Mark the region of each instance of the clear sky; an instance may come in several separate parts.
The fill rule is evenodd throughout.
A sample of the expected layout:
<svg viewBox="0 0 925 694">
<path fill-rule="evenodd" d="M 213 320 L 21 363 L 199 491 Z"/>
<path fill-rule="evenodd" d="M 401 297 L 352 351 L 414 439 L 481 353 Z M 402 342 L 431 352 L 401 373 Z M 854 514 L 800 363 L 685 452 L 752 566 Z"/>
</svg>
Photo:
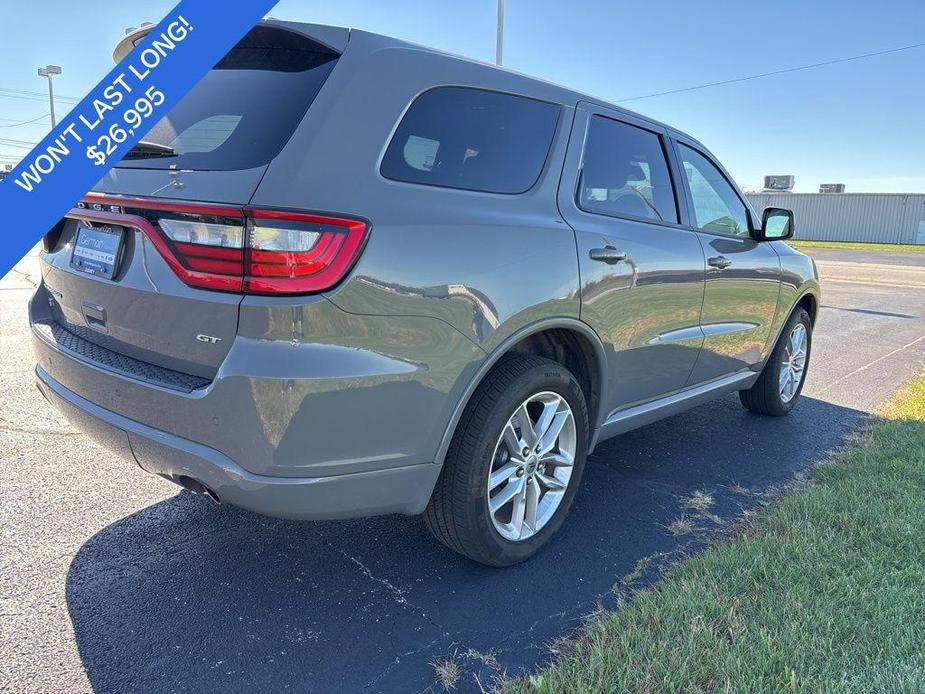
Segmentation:
<svg viewBox="0 0 925 694">
<path fill-rule="evenodd" d="M 507 0 L 505 63 L 510 68 L 557 82 L 611 101 L 925 42 L 925 0 L 888 0 L 876 3 L 853 0 L 785 0 L 758 2 L 723 0 L 622 2 L 617 0 Z M 744 188 L 760 187 L 764 174 L 794 174 L 798 191 L 816 191 L 819 183 L 843 182 L 853 192 L 925 192 L 925 47 L 841 64 L 621 104 L 687 131 L 712 149 Z M 0 0 L 0 164 L 26 152 L 14 142 L 37 141 L 49 128 L 48 118 L 31 125 L 4 127 L 47 114 L 47 98 L 8 91 L 44 92 L 46 85 L 35 69 L 47 63 L 62 65 L 64 72 L 55 82 L 57 94 L 80 98 L 111 68 L 111 50 L 127 26 L 160 19 L 174 3 L 155 0 Z M 348 26 L 384 33 L 486 61 L 494 60 L 496 0 L 282 0 L 271 13 L 274 17 Z M 71 105 L 59 101 L 59 116 Z"/>
</svg>

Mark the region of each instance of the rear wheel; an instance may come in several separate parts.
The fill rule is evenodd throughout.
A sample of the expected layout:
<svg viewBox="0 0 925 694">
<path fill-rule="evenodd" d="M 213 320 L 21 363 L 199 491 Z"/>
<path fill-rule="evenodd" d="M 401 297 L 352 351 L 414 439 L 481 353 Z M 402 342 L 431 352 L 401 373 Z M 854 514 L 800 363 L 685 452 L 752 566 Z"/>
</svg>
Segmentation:
<svg viewBox="0 0 925 694">
<path fill-rule="evenodd" d="M 759 378 L 752 387 L 739 393 L 742 404 L 751 411 L 763 414 L 777 416 L 786 415 L 795 405 L 800 397 L 808 368 L 811 347 L 812 323 L 808 313 L 802 308 L 797 308 L 790 317 L 782 333 Z"/>
<path fill-rule="evenodd" d="M 479 386 L 460 420 L 435 489 L 424 516 L 431 533 L 450 548 L 478 562 L 495 566 L 511 565 L 529 558 L 543 546 L 561 525 L 573 501 L 583 469 L 588 437 L 588 418 L 585 398 L 574 376 L 563 365 L 537 356 L 515 354 L 504 357 Z"/>
</svg>

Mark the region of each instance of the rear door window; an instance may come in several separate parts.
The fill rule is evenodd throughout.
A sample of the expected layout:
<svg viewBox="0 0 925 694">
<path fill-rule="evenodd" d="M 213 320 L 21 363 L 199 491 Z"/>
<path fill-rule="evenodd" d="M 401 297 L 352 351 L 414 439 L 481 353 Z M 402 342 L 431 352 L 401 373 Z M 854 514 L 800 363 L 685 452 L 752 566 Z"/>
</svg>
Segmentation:
<svg viewBox="0 0 925 694">
<path fill-rule="evenodd" d="M 493 193 L 516 194 L 529 190 L 537 181 L 545 164 L 555 133 L 561 109 L 559 105 L 514 95 L 462 87 L 438 87 L 425 92 L 415 100 L 403 118 L 388 147 L 380 169 L 384 177 L 399 181 Z"/>
<path fill-rule="evenodd" d="M 615 216 L 636 218 L 661 222 L 678 223 L 678 215 L 671 178 L 661 138 L 657 133 L 622 122 L 601 116 L 593 116 L 590 122 L 584 154 L 578 200 L 579 206 L 589 212 Z"/>
<path fill-rule="evenodd" d="M 259 167 L 267 164 L 280 152 L 308 110 L 336 63 L 339 55 L 303 36 L 276 27 L 256 26 L 162 119 L 141 140 L 161 146 L 157 148 L 137 148 L 116 166 L 123 168 L 206 170 L 239 170 Z"/>
</svg>

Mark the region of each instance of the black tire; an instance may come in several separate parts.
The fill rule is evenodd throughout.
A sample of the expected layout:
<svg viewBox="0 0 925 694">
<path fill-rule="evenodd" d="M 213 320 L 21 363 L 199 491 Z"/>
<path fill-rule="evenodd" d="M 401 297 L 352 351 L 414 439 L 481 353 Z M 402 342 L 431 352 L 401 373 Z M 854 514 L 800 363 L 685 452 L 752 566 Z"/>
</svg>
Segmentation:
<svg viewBox="0 0 925 694">
<path fill-rule="evenodd" d="M 791 315 L 783 329 L 774 350 L 769 357 L 758 379 L 750 389 L 739 391 L 740 400 L 748 410 L 761 414 L 775 416 L 783 416 L 789 413 L 799 400 L 809 367 L 812 342 L 812 324 L 809 314 L 802 308 L 797 308 Z M 806 353 L 805 364 L 799 385 L 794 395 L 788 402 L 784 402 L 780 392 L 779 377 L 788 341 L 792 332 L 798 323 L 802 323 L 806 330 Z"/>
<path fill-rule="evenodd" d="M 585 397 L 575 377 L 562 364 L 532 355 L 513 354 L 502 357 L 474 392 L 458 424 L 437 483 L 424 515 L 426 525 L 437 539 L 451 549 L 477 562 L 491 566 L 508 566 L 524 561 L 533 555 L 555 534 L 569 511 L 580 483 L 588 446 L 588 413 Z M 555 513 L 543 527 L 530 538 L 516 542 L 505 539 L 493 525 L 487 504 L 486 491 L 496 445 L 507 422 L 517 408 L 530 397 L 543 391 L 552 391 L 565 399 L 572 411 L 576 427 L 576 451 L 568 486 Z"/>
</svg>

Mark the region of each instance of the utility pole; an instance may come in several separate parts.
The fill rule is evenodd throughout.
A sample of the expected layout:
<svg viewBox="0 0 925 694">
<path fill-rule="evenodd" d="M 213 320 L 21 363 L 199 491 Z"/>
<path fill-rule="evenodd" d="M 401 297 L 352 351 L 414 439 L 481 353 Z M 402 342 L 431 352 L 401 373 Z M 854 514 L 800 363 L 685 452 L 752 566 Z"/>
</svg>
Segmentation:
<svg viewBox="0 0 925 694">
<path fill-rule="evenodd" d="M 496 64 L 500 66 L 503 64 L 503 54 L 504 24 L 505 0 L 498 0 L 497 27 L 496 52 Z"/>
<path fill-rule="evenodd" d="M 50 108 L 50 115 L 52 128 L 56 127 L 56 120 L 52 79 L 53 77 L 62 73 L 62 69 L 60 66 L 48 65 L 46 67 L 38 69 L 38 75 L 41 77 L 46 77 L 48 81 L 48 85 Z"/>
</svg>

